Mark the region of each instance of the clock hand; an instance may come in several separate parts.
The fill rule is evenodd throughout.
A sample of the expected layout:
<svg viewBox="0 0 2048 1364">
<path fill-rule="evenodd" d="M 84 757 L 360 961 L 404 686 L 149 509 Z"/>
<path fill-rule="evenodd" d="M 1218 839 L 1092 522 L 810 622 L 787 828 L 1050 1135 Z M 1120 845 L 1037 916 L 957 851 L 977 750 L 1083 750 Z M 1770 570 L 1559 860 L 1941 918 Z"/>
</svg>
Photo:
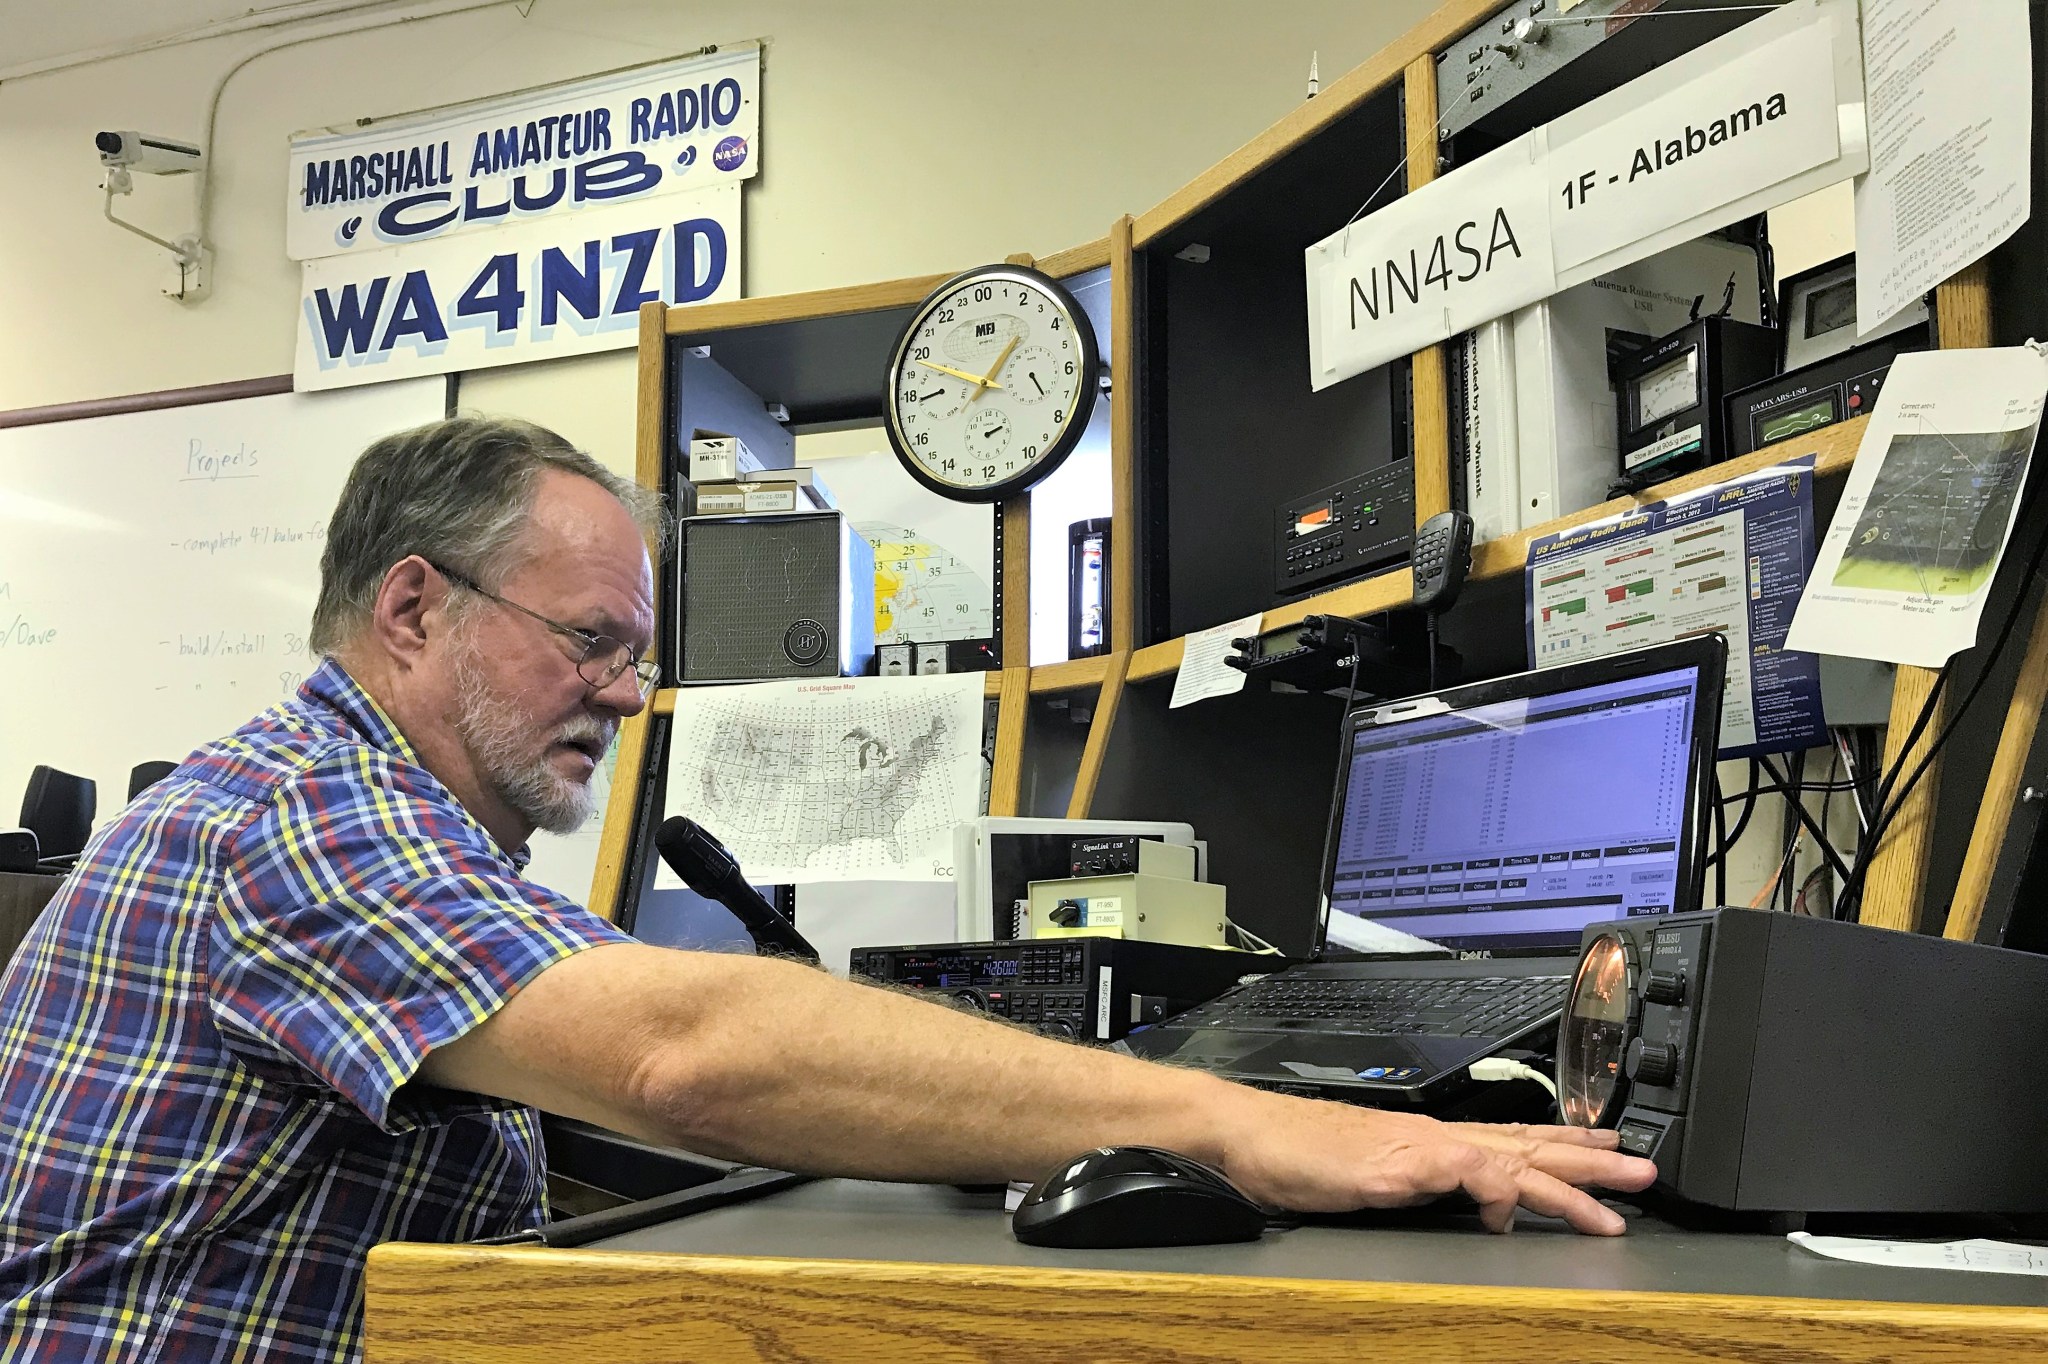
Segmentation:
<svg viewBox="0 0 2048 1364">
<path fill-rule="evenodd" d="M 1038 380 L 1034 371 L 1027 371 L 1027 377 L 1029 377 L 1038 391 L 1041 397 L 1044 396 L 1046 391 Z"/>
<path fill-rule="evenodd" d="M 1001 389 L 1001 385 L 962 370 L 927 361 L 915 361 L 919 364 L 944 374 L 978 385 L 984 385 Z"/>
<path fill-rule="evenodd" d="M 977 385 L 976 390 L 968 396 L 967 402 L 971 405 L 984 389 L 990 387 L 1001 389 L 1002 385 L 994 382 L 994 375 L 999 371 L 1021 339 L 1021 333 L 1012 336 L 1003 348 L 996 361 L 985 374 L 975 381 Z"/>
</svg>

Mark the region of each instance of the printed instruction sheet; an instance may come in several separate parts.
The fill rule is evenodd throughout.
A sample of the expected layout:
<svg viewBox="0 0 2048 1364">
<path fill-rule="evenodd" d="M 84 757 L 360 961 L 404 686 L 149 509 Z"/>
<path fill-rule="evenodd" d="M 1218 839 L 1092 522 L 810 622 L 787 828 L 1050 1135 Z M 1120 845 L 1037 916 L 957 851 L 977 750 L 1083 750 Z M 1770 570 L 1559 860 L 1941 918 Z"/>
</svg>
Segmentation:
<svg viewBox="0 0 2048 1364">
<path fill-rule="evenodd" d="M 1228 666 L 1226 660 L 1235 654 L 1230 642 L 1234 638 L 1258 635 L 1262 617 L 1256 614 L 1187 635 L 1168 708 L 1178 708 L 1207 698 L 1235 693 L 1243 689 L 1248 674 Z"/>
<path fill-rule="evenodd" d="M 2048 1248 L 1978 1238 L 1944 1243 L 1903 1242 L 1813 1235 L 1801 1231 L 1788 1234 L 1789 1241 L 1818 1256 L 1858 1263 L 1918 1269 L 1936 1269 L 2048 1276 Z"/>
<path fill-rule="evenodd" d="M 2028 347 L 1917 352 L 1898 357 L 1882 390 L 1793 623 L 1789 647 L 1933 668 L 1975 642 L 1982 610 L 2015 521 L 2048 390 L 2048 358 Z"/>
</svg>

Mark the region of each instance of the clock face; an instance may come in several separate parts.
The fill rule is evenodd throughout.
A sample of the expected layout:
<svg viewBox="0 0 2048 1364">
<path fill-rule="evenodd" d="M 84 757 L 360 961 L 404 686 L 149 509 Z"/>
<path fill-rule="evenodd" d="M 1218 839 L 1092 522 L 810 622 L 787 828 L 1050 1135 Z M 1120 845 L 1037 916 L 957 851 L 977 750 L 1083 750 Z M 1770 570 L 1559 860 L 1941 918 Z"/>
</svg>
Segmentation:
<svg viewBox="0 0 2048 1364">
<path fill-rule="evenodd" d="M 1017 266 L 976 269 L 946 282 L 920 305 L 900 341 L 890 369 L 887 412 L 890 440 L 904 466 L 925 486 L 960 501 L 996 501 L 1021 491 L 1053 471 L 1080 438 L 1097 392 L 1097 351 L 1088 319 L 1065 289 L 1047 276 Z"/>
</svg>

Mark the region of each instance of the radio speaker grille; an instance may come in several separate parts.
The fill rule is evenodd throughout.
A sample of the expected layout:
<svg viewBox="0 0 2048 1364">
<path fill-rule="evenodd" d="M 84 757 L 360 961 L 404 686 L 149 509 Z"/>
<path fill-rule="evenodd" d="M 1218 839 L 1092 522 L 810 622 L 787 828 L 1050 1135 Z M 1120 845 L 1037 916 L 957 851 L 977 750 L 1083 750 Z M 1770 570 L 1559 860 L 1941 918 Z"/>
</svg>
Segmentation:
<svg viewBox="0 0 2048 1364">
<path fill-rule="evenodd" d="M 680 565 L 680 674 L 685 684 L 858 674 L 864 671 L 873 652 L 874 579 L 872 550 L 837 512 L 766 517 L 698 517 L 681 522 Z"/>
</svg>

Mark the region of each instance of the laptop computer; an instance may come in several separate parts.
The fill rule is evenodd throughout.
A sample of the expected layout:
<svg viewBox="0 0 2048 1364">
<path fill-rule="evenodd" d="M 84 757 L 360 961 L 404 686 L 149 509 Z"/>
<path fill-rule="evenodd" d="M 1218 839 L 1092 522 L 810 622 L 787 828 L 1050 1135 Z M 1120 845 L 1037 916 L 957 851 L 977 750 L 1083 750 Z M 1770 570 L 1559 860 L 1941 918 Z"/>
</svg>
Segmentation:
<svg viewBox="0 0 2048 1364">
<path fill-rule="evenodd" d="M 1387 1106 L 1432 1104 L 1463 1085 L 1470 1063 L 1539 1036 L 1557 1021 L 1585 924 L 1699 907 L 1703 790 L 1718 741 L 1725 640 L 1706 636 L 1356 709 L 1347 714 L 1324 858 L 1320 931 L 1311 960 L 1236 987 L 1213 1002 L 1127 1037 L 1124 1050 L 1270 1088 Z"/>
</svg>

